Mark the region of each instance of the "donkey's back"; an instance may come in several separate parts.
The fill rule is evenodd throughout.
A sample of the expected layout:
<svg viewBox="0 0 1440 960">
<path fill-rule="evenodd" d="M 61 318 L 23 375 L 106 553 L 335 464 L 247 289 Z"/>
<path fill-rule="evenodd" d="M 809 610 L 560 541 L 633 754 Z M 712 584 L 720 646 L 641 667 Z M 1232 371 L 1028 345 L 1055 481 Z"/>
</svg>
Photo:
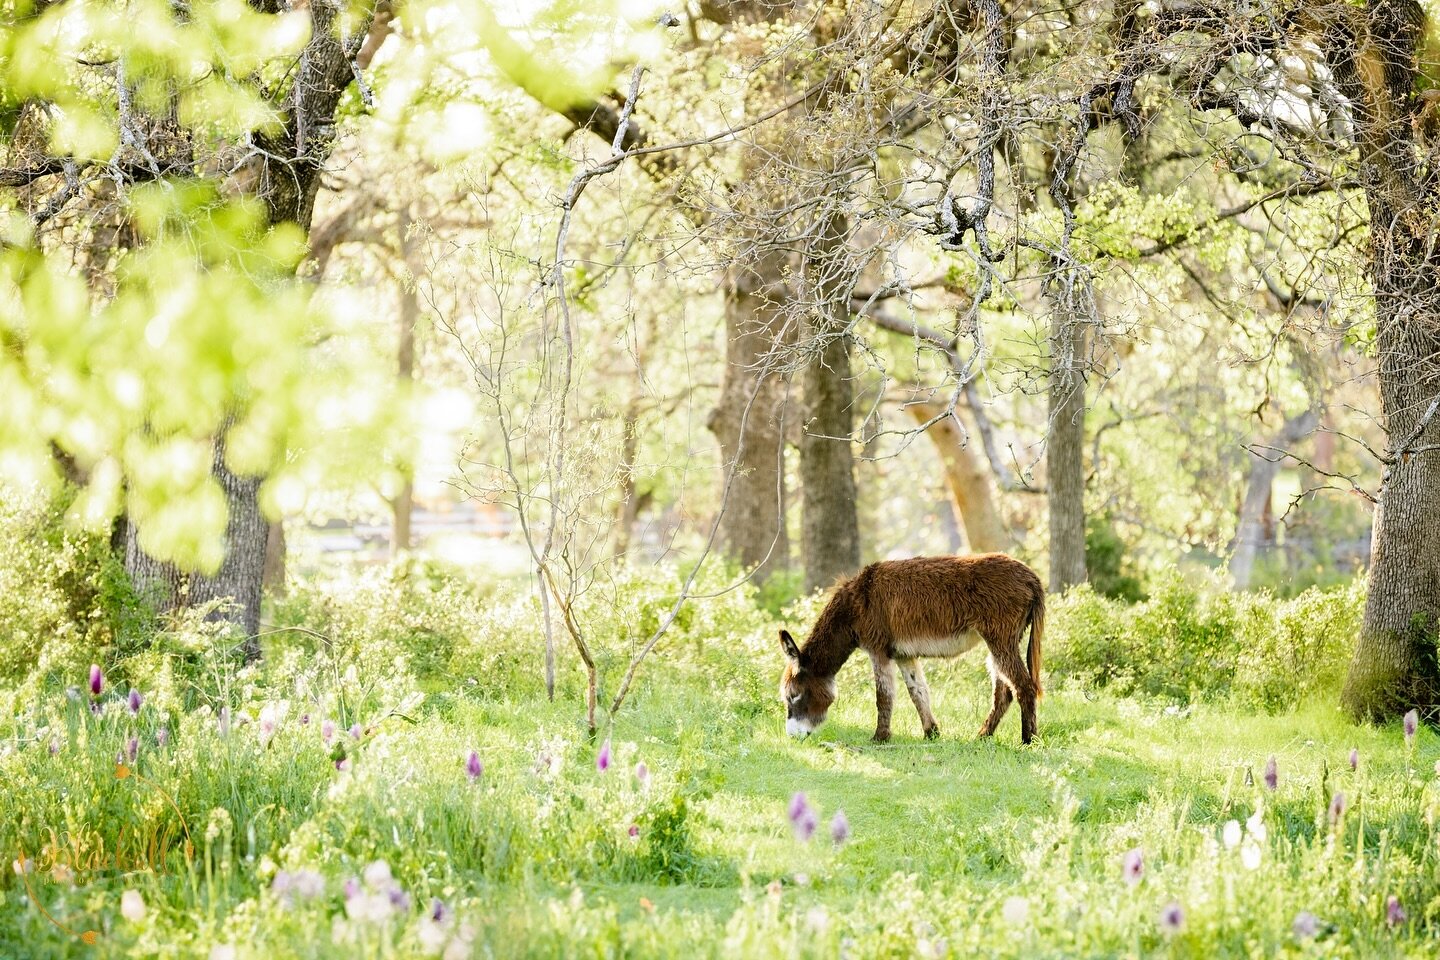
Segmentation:
<svg viewBox="0 0 1440 960">
<path fill-rule="evenodd" d="M 1044 589 L 1038 577 L 1028 566 L 1001 553 L 984 555 L 921 557 L 872 564 L 857 579 L 863 584 L 865 629 L 861 628 L 861 645 L 886 647 L 875 651 L 895 657 L 955 656 L 983 641 L 994 643 L 1017 640 L 1038 610 L 1043 611 Z"/>
</svg>

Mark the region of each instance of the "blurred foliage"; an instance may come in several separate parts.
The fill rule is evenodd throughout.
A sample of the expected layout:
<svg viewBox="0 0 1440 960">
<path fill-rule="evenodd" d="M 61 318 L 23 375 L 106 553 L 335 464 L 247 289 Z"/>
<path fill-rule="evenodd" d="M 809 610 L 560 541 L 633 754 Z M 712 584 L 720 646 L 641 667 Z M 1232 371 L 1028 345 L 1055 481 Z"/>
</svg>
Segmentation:
<svg viewBox="0 0 1440 960">
<path fill-rule="evenodd" d="M 1311 695 L 1336 690 L 1353 653 L 1364 607 L 1364 582 L 1357 578 L 1348 587 L 1326 591 L 1313 588 L 1290 600 L 1278 600 L 1267 592 L 1233 593 L 1217 577 L 1198 587 L 1174 571 L 1152 578 L 1149 598 L 1137 605 L 1106 597 L 1087 584 L 1052 602 L 1045 662 L 1057 679 L 1122 694 L 1160 697 L 1182 704 L 1197 700 L 1229 699 L 1248 708 L 1275 711 L 1292 708 Z"/>
</svg>

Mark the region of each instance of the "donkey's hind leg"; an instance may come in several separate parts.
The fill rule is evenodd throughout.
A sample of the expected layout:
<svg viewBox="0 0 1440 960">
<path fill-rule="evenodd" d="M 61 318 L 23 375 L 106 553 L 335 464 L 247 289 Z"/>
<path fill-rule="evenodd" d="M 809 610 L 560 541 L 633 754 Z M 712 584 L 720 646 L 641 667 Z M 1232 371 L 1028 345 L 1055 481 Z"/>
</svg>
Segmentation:
<svg viewBox="0 0 1440 960">
<path fill-rule="evenodd" d="M 931 710 L 928 688 L 922 665 L 916 658 L 902 658 L 896 660 L 910 696 L 920 718 L 926 739 L 936 739 L 939 735 L 938 725 Z"/>
<path fill-rule="evenodd" d="M 993 655 L 987 657 L 987 667 L 992 680 L 992 708 L 979 730 L 979 737 L 987 737 L 992 735 L 1011 704 L 1013 697 L 1010 687 L 998 671 Z"/>
<path fill-rule="evenodd" d="M 1030 744 L 1036 732 L 1036 705 L 1037 695 L 1034 681 L 1019 651 L 1019 646 L 1013 637 L 997 642 L 988 640 L 993 668 L 1015 696 L 1021 711 L 1021 743 Z"/>
</svg>

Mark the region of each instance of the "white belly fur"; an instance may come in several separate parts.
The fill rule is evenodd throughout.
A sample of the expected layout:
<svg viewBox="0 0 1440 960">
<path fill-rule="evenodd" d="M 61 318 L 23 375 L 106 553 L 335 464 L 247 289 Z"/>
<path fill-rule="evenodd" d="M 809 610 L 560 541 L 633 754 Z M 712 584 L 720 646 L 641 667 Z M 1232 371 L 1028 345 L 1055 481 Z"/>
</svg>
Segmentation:
<svg viewBox="0 0 1440 960">
<path fill-rule="evenodd" d="M 912 637 L 895 641 L 894 652 L 897 657 L 952 657 L 963 653 L 982 642 L 980 635 L 973 630 L 966 630 L 957 634 L 935 637 Z"/>
</svg>

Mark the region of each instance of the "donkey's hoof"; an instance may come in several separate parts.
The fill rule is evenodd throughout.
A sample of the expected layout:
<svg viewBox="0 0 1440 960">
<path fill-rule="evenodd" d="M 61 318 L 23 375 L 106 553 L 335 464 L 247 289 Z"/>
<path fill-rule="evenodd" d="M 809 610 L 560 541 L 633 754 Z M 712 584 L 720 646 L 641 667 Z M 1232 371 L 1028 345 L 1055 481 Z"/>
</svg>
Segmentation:
<svg viewBox="0 0 1440 960">
<path fill-rule="evenodd" d="M 872 742 L 877 743 L 886 743 L 891 739 L 891 735 L 890 731 L 886 730 L 884 731 L 877 731 L 872 738 Z"/>
<path fill-rule="evenodd" d="M 940 736 L 940 731 L 937 725 L 925 730 L 924 736 L 926 740 L 937 740 Z"/>
</svg>

